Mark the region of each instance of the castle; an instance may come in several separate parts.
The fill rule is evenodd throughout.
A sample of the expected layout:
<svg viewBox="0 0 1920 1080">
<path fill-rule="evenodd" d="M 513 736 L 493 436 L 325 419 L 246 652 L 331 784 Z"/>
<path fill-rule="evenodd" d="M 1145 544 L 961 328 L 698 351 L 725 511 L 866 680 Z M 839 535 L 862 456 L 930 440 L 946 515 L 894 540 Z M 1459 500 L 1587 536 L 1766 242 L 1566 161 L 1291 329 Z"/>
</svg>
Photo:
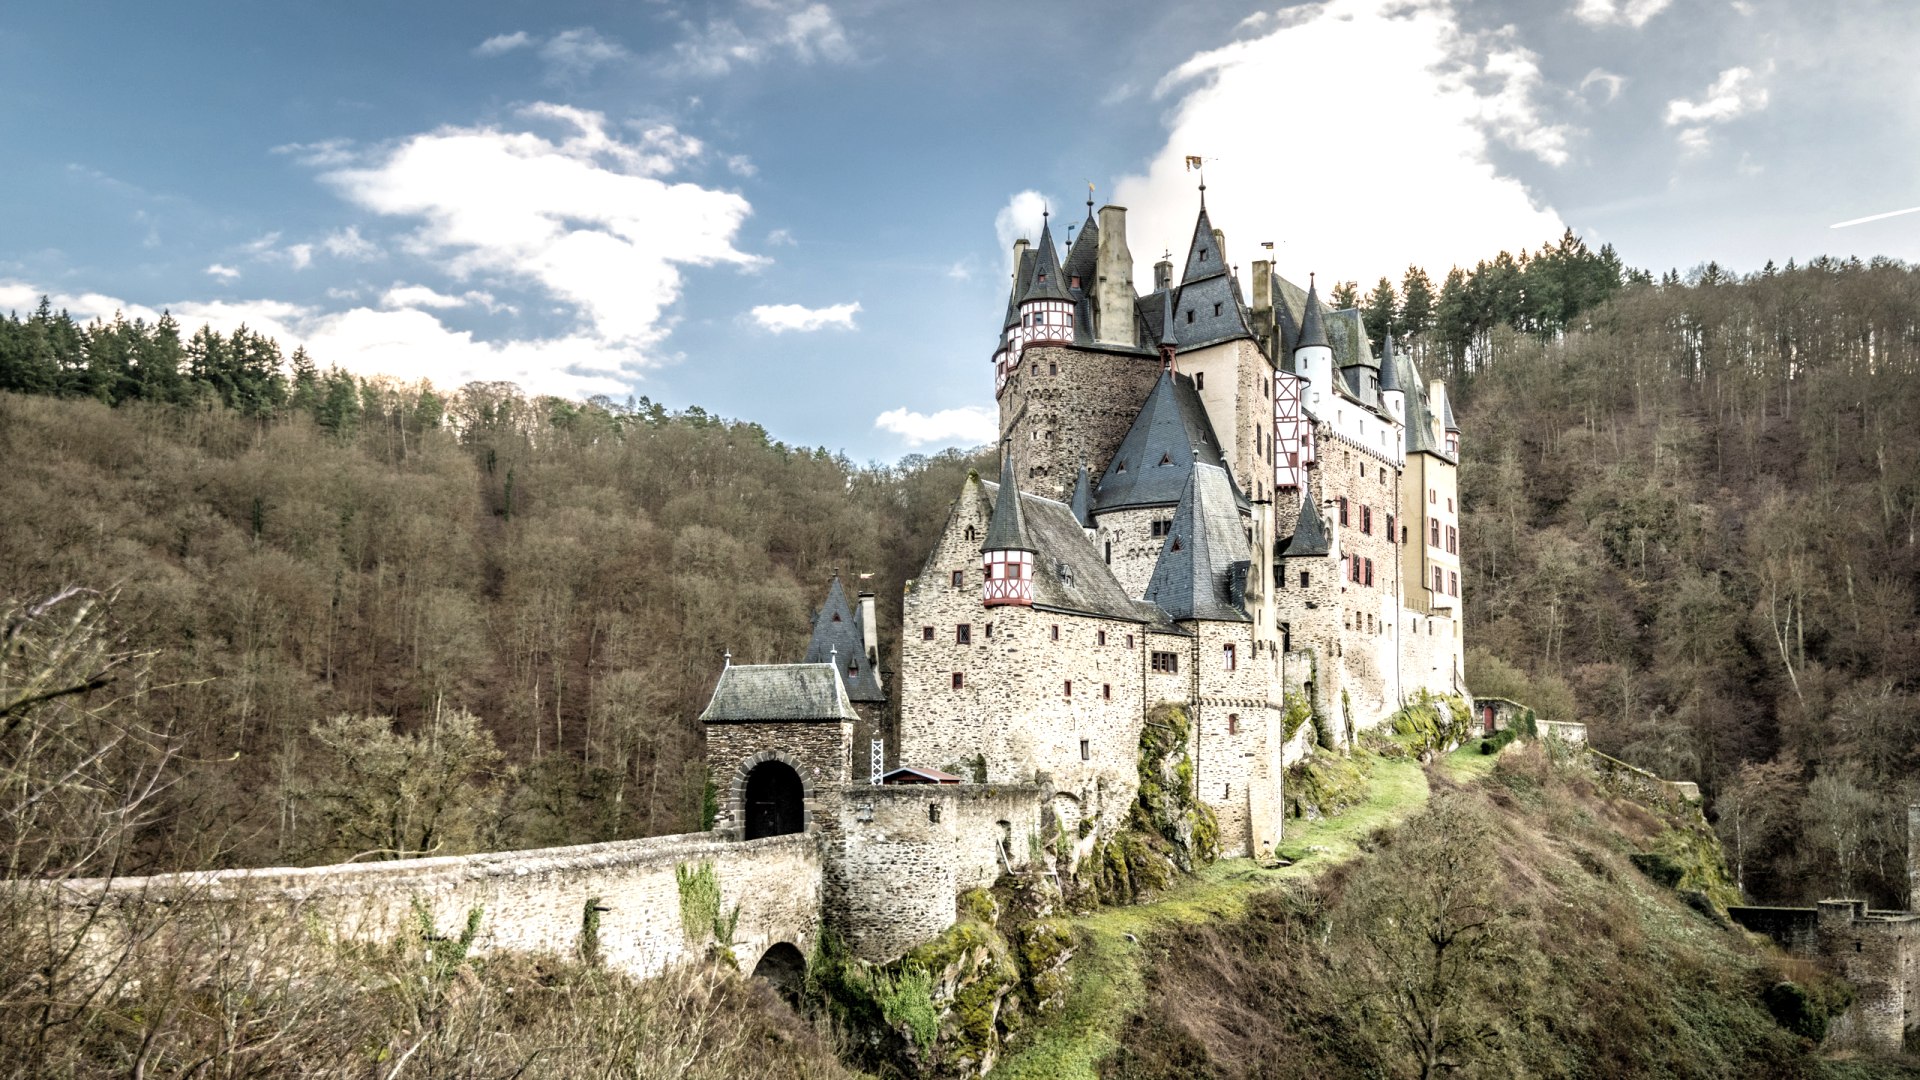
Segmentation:
<svg viewBox="0 0 1920 1080">
<path fill-rule="evenodd" d="M 969 476 L 924 567 L 903 595 L 899 670 L 884 679 L 875 595 L 832 581 L 800 663 L 724 666 L 701 720 L 718 801 L 713 831 L 539 850 L 62 883 L 88 941 L 113 941 L 121 921 L 91 916 L 93 902 L 137 906 L 149 894 L 258 898 L 352 938 L 383 939 L 488 913 L 472 948 L 586 955 L 641 976 L 723 950 L 744 969 L 791 985 L 827 928 L 858 958 L 889 962 L 953 925 L 961 892 L 1081 859 L 1122 826 L 1137 796 L 1142 728 L 1162 703 L 1187 711 L 1194 794 L 1217 815 L 1222 854 L 1267 855 L 1282 836 L 1284 768 L 1318 743 L 1338 749 L 1420 692 L 1463 693 L 1455 470 L 1460 446 L 1445 388 L 1390 345 L 1373 354 L 1357 311 L 1331 311 L 1262 262 L 1253 263 L 1249 299 L 1202 204 L 1181 279 L 1162 261 L 1145 296 L 1135 289 L 1122 207 L 1091 209 L 1063 259 L 1047 225 L 1036 244 L 1014 245 L 1010 297 L 992 353 L 1002 441 L 997 480 Z M 688 899 L 700 881 L 715 893 L 703 907 Z"/>
<path fill-rule="evenodd" d="M 704 714 L 709 766 L 724 792 L 717 827 L 746 838 L 819 830 L 829 846 L 827 891 L 843 905 L 861 902 L 857 866 L 884 875 L 906 833 L 874 827 L 876 807 L 911 797 L 926 847 L 910 857 L 917 872 L 949 861 L 950 881 L 983 884 L 1026 858 L 1016 834 L 1056 829 L 1089 847 L 1122 826 L 1136 795 L 1141 727 L 1156 704 L 1175 703 L 1189 713 L 1196 794 L 1218 817 L 1223 854 L 1267 856 L 1282 837 L 1284 768 L 1319 743 L 1342 747 L 1420 693 L 1463 694 L 1457 470 L 1460 441 L 1444 382 L 1426 381 L 1389 335 L 1376 355 L 1357 310 L 1328 311 L 1312 282 L 1304 291 L 1258 260 L 1245 288 L 1204 205 L 1205 187 L 1182 275 L 1165 259 L 1154 265 L 1150 292 L 1137 290 L 1121 206 L 1092 207 L 1063 255 L 1048 220 L 1035 243 L 1014 243 L 1008 304 L 991 353 L 1001 444 L 998 478 L 968 477 L 928 560 L 902 599 L 900 668 L 885 686 L 872 593 L 850 599 L 836 576 L 800 665 L 728 665 Z M 871 929 L 892 940 L 899 925 Z"/>
</svg>

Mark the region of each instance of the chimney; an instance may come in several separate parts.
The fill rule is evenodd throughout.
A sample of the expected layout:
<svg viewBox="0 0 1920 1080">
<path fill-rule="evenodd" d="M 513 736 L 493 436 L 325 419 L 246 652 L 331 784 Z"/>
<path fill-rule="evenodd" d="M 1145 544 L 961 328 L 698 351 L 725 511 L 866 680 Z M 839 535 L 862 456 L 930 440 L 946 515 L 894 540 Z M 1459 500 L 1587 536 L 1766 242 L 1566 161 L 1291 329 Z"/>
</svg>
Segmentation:
<svg viewBox="0 0 1920 1080">
<path fill-rule="evenodd" d="M 858 596 L 858 613 L 863 639 L 862 643 L 870 671 L 877 663 L 877 655 L 878 641 L 875 602 L 875 595 L 870 591 L 861 591 Z"/>
<path fill-rule="evenodd" d="M 1019 285 L 1019 273 L 1023 257 L 1029 247 L 1029 241 L 1024 237 L 1014 241 L 1012 256 L 1012 283 L 1010 288 L 1017 289 Z M 1020 298 L 1015 296 L 1016 301 Z"/>
<path fill-rule="evenodd" d="M 1094 295 L 1098 312 L 1094 335 L 1096 342 L 1134 346 L 1136 295 L 1132 278 L 1133 263 L 1126 238 L 1125 223 L 1126 208 L 1108 204 L 1099 210 Z"/>
<path fill-rule="evenodd" d="M 1909 881 L 1908 911 L 1920 910 L 1920 805 L 1910 805 L 1908 812 L 1908 846 L 1907 869 Z"/>
<path fill-rule="evenodd" d="M 1231 266 L 1230 260 L 1228 259 L 1223 230 L 1215 228 L 1212 233 L 1222 266 Z"/>
<path fill-rule="evenodd" d="M 1251 312 L 1254 332 L 1263 343 L 1268 341 L 1274 324 L 1273 302 L 1271 294 L 1271 262 L 1263 260 L 1252 263 L 1252 287 Z M 1277 345 L 1270 350 L 1277 357 Z"/>
<path fill-rule="evenodd" d="M 1154 274 L 1155 292 L 1165 291 L 1171 288 L 1171 282 L 1172 264 L 1170 260 L 1164 258 L 1154 264 Z"/>
</svg>

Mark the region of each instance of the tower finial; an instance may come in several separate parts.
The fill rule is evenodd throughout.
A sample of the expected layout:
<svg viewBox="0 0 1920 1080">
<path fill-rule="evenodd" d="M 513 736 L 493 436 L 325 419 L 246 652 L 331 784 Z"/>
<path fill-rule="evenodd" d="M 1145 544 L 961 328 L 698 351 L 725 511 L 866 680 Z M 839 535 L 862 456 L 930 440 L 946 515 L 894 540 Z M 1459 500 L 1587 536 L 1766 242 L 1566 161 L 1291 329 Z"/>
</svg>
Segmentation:
<svg viewBox="0 0 1920 1080">
<path fill-rule="evenodd" d="M 730 648 L 723 653 L 723 668 L 730 668 L 732 659 Z"/>
</svg>

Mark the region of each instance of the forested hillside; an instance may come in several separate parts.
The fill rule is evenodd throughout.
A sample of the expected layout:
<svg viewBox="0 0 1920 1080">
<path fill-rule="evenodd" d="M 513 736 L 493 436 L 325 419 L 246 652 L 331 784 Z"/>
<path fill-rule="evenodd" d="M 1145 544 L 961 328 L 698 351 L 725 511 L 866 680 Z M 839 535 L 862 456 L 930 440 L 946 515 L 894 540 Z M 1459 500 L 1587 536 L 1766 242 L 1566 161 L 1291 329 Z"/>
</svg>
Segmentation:
<svg viewBox="0 0 1920 1080">
<path fill-rule="evenodd" d="M 830 569 L 870 573 L 883 599 L 912 574 L 969 462 L 957 454 L 878 470 L 773 442 L 757 426 L 647 404 L 569 403 L 477 383 L 450 395 L 323 372 L 264 339 L 118 321 L 82 327 L 48 309 L 0 325 L 0 397 L 0 595 L 18 603 L 70 584 L 120 589 L 111 611 L 130 644 L 153 650 L 148 690 L 122 704 L 166 737 L 186 778 L 168 789 L 139 850 L 164 865 L 327 859 L 368 852 L 585 840 L 683 829 L 699 824 L 698 713 L 724 649 L 749 662 L 794 658 Z M 1905 804 L 1918 799 L 1920 602 L 1920 276 L 1903 264 L 1817 261 L 1735 279 L 1716 266 L 1654 280 L 1569 237 L 1529 255 L 1497 257 L 1434 288 L 1421 270 L 1353 298 L 1433 375 L 1451 380 L 1465 437 L 1462 475 L 1470 685 L 1589 723 L 1597 746 L 1669 776 L 1699 779 L 1747 890 L 1779 902 L 1851 891 L 1904 903 Z M 408 777 L 407 808 L 362 798 Z M 898 607 L 882 601 L 884 636 Z"/>
<path fill-rule="evenodd" d="M 108 629 L 145 656 L 148 678 L 111 705 L 175 778 L 143 806 L 143 832 L 122 869 L 329 860 L 357 855 L 577 842 L 698 828 L 703 784 L 697 716 L 727 650 L 743 662 L 797 661 L 830 572 L 869 573 L 880 594 L 898 596 L 970 463 L 958 454 L 878 469 L 771 441 L 760 427 L 651 406 L 530 399 L 503 385 L 472 385 L 442 400 L 426 388 L 359 384 L 341 375 L 334 405 L 280 400 L 257 409 L 190 392 L 179 405 L 0 395 L 0 595 L 20 604 L 70 585 L 113 591 Z M 130 785 L 149 761 L 131 761 L 101 786 Z M 885 634 L 898 605 L 880 603 Z"/>
</svg>

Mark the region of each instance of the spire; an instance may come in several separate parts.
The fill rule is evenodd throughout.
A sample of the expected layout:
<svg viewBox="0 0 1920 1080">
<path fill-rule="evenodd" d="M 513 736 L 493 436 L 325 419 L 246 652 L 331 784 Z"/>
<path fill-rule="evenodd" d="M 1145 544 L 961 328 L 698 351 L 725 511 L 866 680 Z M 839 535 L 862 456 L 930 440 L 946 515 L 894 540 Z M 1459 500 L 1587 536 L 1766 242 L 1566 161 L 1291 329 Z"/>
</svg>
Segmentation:
<svg viewBox="0 0 1920 1080">
<path fill-rule="evenodd" d="M 1281 554 L 1287 557 L 1327 556 L 1330 552 L 1331 546 L 1328 531 L 1310 491 L 1303 491 L 1300 514 L 1293 535 L 1285 544 Z"/>
<path fill-rule="evenodd" d="M 1170 287 L 1163 291 L 1162 329 L 1158 343 L 1161 349 L 1163 359 L 1170 364 L 1178 343 L 1175 334 L 1174 288 Z"/>
<path fill-rule="evenodd" d="M 1197 217 L 1194 234 L 1182 279 L 1182 285 L 1227 273 L 1224 255 L 1203 202 Z"/>
<path fill-rule="evenodd" d="M 1000 485 L 981 551 L 1035 551 L 1026 528 L 1010 450 L 1003 445 Z"/>
<path fill-rule="evenodd" d="M 1390 323 L 1384 333 L 1382 356 L 1380 362 L 1379 389 L 1381 393 L 1400 392 L 1402 388 L 1399 381 L 1398 361 L 1394 348 Z"/>
<path fill-rule="evenodd" d="M 1071 301 L 1071 297 L 1064 287 L 1056 249 L 1050 231 L 1049 215 L 1043 214 L 1043 229 L 1038 245 L 1038 252 L 1030 284 L 1021 299 L 1022 303 L 1039 300 Z"/>
<path fill-rule="evenodd" d="M 1079 282 L 1079 288 L 1082 296 L 1091 296 L 1096 278 L 1100 235 L 1099 226 L 1093 215 L 1093 205 L 1090 197 L 1087 203 L 1088 215 L 1070 246 L 1063 268 L 1063 283 L 1070 291 L 1076 278 Z"/>
<path fill-rule="evenodd" d="M 1070 507 L 1074 516 L 1083 528 L 1090 529 L 1094 527 L 1090 512 L 1092 503 L 1090 474 L 1083 459 L 1080 465 L 1070 503 Z"/>
<path fill-rule="evenodd" d="M 1310 285 L 1297 343 L 1296 350 L 1311 347 L 1332 348 L 1324 327 L 1326 316 L 1317 294 L 1317 285 L 1310 274 Z"/>
<path fill-rule="evenodd" d="M 1248 621 L 1248 615 L 1235 593 L 1236 564 L 1246 552 L 1244 528 L 1230 477 L 1221 467 L 1197 464 L 1187 477 L 1170 525 L 1170 531 L 1145 592 L 1145 599 L 1154 602 L 1173 620 Z"/>
<path fill-rule="evenodd" d="M 850 699 L 857 702 L 878 702 L 887 700 L 876 669 L 865 658 L 870 648 L 877 646 L 877 642 L 867 640 L 865 629 L 835 567 L 824 602 L 814 617 L 808 646 L 800 662 L 807 664 L 831 663 L 840 674 Z M 843 654 L 848 661 L 839 660 Z"/>
</svg>

